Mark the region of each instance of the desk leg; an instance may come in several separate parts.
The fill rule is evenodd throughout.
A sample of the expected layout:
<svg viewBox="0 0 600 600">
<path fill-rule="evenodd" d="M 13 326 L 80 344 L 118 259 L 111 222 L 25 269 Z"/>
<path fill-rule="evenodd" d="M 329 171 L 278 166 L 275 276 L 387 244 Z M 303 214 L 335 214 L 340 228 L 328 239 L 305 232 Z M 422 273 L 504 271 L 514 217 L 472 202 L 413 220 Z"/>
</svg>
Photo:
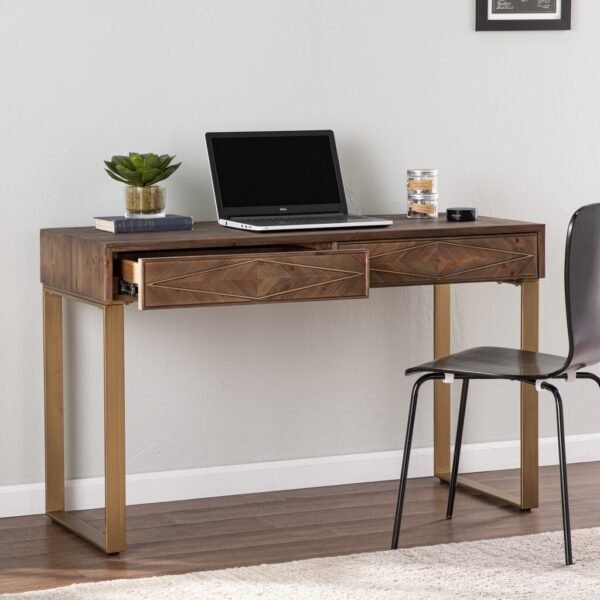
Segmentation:
<svg viewBox="0 0 600 600">
<path fill-rule="evenodd" d="M 465 489 L 489 496 L 524 510 L 538 507 L 538 402 L 536 389 L 529 385 L 521 385 L 521 454 L 520 495 L 516 495 L 498 491 L 467 476 L 459 476 L 458 485 Z M 450 386 L 437 381 L 434 395 L 434 473 L 440 480 L 448 482 L 450 478 Z M 521 284 L 521 348 L 525 350 L 538 351 L 539 299 L 539 281 L 528 281 Z M 449 286 L 436 285 L 434 307 L 434 358 L 450 353 L 450 307 Z"/>
<path fill-rule="evenodd" d="M 104 373 L 105 447 L 105 520 L 106 524 L 105 541 L 105 552 L 110 553 L 118 553 L 126 548 L 125 501 L 125 420 L 124 397 L 124 308 L 122 304 L 104 306 Z"/>
<path fill-rule="evenodd" d="M 538 495 L 538 394 L 533 386 L 521 384 L 521 486 L 520 503 L 522 509 L 529 509 L 537 507 L 539 503 Z M 538 351 L 539 327 L 539 281 L 528 281 L 521 284 L 521 350 Z"/>
<path fill-rule="evenodd" d="M 102 305 L 45 289 L 43 298 L 44 322 L 45 441 L 46 455 L 46 512 L 51 519 L 108 553 L 118 553 L 126 549 L 125 498 L 124 348 L 124 308 L 122 304 Z M 63 355 L 62 305 L 63 297 L 78 301 L 82 301 L 103 310 L 104 348 L 104 427 L 105 459 L 105 532 L 97 530 L 74 514 L 65 510 Z"/>
<path fill-rule="evenodd" d="M 45 446 L 46 508 L 48 512 L 57 511 L 64 511 L 65 505 L 64 474 L 64 420 L 63 365 L 62 297 L 44 289 L 43 296 L 43 333 L 45 416 Z"/>
<path fill-rule="evenodd" d="M 451 426 L 451 386 L 440 381 L 434 381 L 434 474 L 446 474 L 450 472 Z M 451 286 L 447 284 L 439 284 L 434 286 L 434 358 L 439 358 L 451 354 Z"/>
</svg>

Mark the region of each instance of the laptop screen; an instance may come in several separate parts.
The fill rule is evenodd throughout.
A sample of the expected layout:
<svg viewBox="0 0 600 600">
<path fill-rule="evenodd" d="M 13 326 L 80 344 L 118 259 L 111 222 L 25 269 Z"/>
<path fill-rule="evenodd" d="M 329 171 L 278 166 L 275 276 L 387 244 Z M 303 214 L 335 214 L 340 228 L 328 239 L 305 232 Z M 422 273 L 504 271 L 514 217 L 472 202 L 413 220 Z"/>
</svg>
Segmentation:
<svg viewBox="0 0 600 600">
<path fill-rule="evenodd" d="M 331 131 L 295 132 L 219 133 L 207 133 L 207 140 L 219 217 L 326 212 L 347 212 L 333 135 Z"/>
</svg>

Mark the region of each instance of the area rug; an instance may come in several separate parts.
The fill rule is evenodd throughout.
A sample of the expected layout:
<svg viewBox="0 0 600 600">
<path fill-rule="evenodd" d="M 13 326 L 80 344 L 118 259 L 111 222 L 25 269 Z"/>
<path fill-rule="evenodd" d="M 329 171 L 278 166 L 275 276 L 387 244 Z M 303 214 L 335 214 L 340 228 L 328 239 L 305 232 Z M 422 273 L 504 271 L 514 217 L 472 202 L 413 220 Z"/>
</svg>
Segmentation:
<svg viewBox="0 0 600 600">
<path fill-rule="evenodd" d="M 338 600 L 351 600 L 524 599 L 533 600 L 600 598 L 600 528 L 576 530 L 573 535 L 576 565 L 564 567 L 562 532 L 557 532 L 483 541 L 459 543 L 300 561 L 172 576 L 81 584 L 45 591 L 0 596 L 4 599 L 61 600 Z"/>
</svg>

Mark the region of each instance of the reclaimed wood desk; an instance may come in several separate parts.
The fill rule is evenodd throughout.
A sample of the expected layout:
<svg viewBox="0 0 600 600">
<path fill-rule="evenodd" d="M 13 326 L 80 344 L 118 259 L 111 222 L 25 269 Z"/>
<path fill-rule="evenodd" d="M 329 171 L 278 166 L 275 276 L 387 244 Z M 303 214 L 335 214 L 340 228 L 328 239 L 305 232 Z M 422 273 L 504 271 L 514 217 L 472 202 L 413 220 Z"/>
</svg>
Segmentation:
<svg viewBox="0 0 600 600">
<path fill-rule="evenodd" d="M 48 516 L 110 554 L 126 549 L 125 496 L 124 306 L 136 302 L 140 310 L 197 306 L 247 304 L 368 297 L 369 287 L 432 285 L 434 290 L 434 319 L 433 352 L 436 358 L 450 353 L 450 287 L 452 283 L 511 282 L 521 286 L 521 348 L 536 351 L 538 347 L 538 279 L 544 276 L 544 225 L 484 217 L 472 223 L 409 220 L 402 216 L 391 216 L 395 224 L 385 228 L 324 230 L 271 233 L 254 233 L 220 227 L 215 223 L 196 223 L 192 231 L 112 235 L 88 227 L 41 230 L 41 281 L 43 285 L 46 484 L 46 508 Z M 98 531 L 65 509 L 64 463 L 62 299 L 88 303 L 104 311 L 104 367 L 105 532 Z M 536 391 L 530 386 L 521 386 L 521 494 L 508 496 L 461 475 L 459 485 L 499 498 L 524 510 L 538 506 L 538 419 Z M 450 418 L 450 386 L 437 381 L 434 390 L 434 472 L 441 480 L 449 480 L 451 435 Z"/>
</svg>

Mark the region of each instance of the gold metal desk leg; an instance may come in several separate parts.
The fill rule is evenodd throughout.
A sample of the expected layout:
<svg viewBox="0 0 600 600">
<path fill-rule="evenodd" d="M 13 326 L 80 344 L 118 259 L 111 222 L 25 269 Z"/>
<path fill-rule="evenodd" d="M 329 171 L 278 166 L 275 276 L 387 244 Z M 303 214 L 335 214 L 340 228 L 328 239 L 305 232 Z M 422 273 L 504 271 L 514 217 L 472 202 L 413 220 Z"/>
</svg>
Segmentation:
<svg viewBox="0 0 600 600">
<path fill-rule="evenodd" d="M 536 508 L 539 504 L 538 489 L 538 393 L 532 385 L 521 384 L 521 486 L 520 501 L 522 509 Z M 521 284 L 521 350 L 538 351 L 539 327 L 539 281 L 528 281 Z"/>
<path fill-rule="evenodd" d="M 45 417 L 45 448 L 46 508 L 48 512 L 57 511 L 64 511 L 65 505 L 64 480 L 64 429 L 63 360 L 62 311 L 62 297 L 44 289 L 43 296 L 43 327 Z"/>
<path fill-rule="evenodd" d="M 126 546 L 125 505 L 125 420 L 124 397 L 124 308 L 122 304 L 104 306 L 104 384 L 105 434 L 105 518 L 106 522 L 105 549 L 106 553 L 115 553 L 124 550 Z"/>
<path fill-rule="evenodd" d="M 434 381 L 434 473 L 450 473 L 451 428 L 451 386 L 440 381 Z M 439 284 L 434 286 L 434 358 L 439 358 L 451 354 L 451 286 L 447 284 Z"/>
<path fill-rule="evenodd" d="M 124 308 L 122 304 L 102 305 L 44 289 L 44 352 L 45 400 L 46 480 L 46 512 L 50 518 L 108 553 L 118 553 L 126 549 L 125 499 L 125 437 L 124 406 Z M 62 303 L 63 297 L 85 302 L 103 310 L 104 348 L 104 433 L 105 455 L 105 532 L 99 531 L 72 513 L 65 511 L 63 362 Z"/>
<path fill-rule="evenodd" d="M 535 508 L 539 505 L 538 494 L 538 401 L 536 389 L 528 385 L 521 385 L 521 452 L 520 495 L 501 492 L 465 476 L 459 476 L 458 485 L 472 491 L 490 496 L 524 510 Z M 441 481 L 450 481 L 450 385 L 435 381 L 434 393 L 434 473 Z M 539 281 L 534 281 L 521 282 L 521 348 L 525 350 L 537 351 L 539 330 Z M 434 358 L 450 354 L 451 329 L 450 324 L 450 285 L 436 285 L 434 292 Z"/>
</svg>

